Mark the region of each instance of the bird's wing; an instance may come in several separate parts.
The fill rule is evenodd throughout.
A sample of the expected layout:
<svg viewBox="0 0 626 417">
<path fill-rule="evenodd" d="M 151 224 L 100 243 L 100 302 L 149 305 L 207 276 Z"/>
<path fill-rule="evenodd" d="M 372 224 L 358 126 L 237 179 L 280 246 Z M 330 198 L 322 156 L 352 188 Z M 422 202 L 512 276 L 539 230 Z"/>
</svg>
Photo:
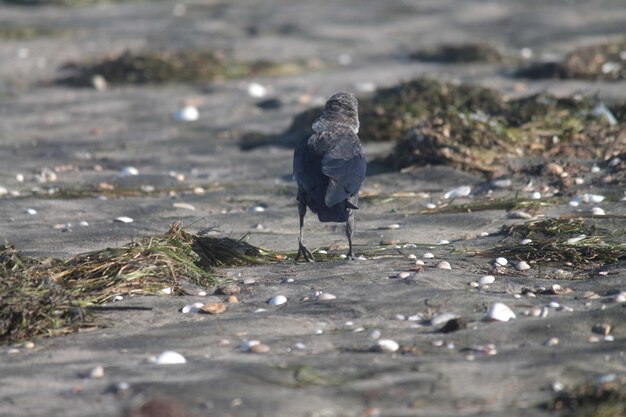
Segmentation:
<svg viewBox="0 0 626 417">
<path fill-rule="evenodd" d="M 356 135 L 347 135 L 336 142 L 336 146 L 325 155 L 322 160 L 322 172 L 329 178 L 329 182 L 325 196 L 325 203 L 327 207 L 331 207 L 357 194 L 365 178 L 366 168 L 366 163 L 361 146 Z"/>
</svg>

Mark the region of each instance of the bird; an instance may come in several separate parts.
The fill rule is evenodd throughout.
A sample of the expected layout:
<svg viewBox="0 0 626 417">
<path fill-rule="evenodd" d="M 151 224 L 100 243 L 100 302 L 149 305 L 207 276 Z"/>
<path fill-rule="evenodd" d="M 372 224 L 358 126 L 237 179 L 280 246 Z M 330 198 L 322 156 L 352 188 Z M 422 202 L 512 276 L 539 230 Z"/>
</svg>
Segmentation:
<svg viewBox="0 0 626 417">
<path fill-rule="evenodd" d="M 297 196 L 299 219 L 299 246 L 295 261 L 302 257 L 305 261 L 314 262 L 313 253 L 304 245 L 303 238 L 304 218 L 307 212 L 307 208 L 317 215 L 320 222 L 331 222 L 346 223 L 345 231 L 349 247 L 346 259 L 355 259 L 352 244 L 352 240 L 355 224 L 355 212 L 358 208 L 358 193 L 365 179 L 366 173 L 366 161 L 363 149 L 358 136 L 359 124 L 357 99 L 351 93 L 340 91 L 329 98 L 321 114 L 312 124 L 313 134 L 300 140 L 294 152 L 293 163 L 293 173 L 298 187 Z"/>
</svg>

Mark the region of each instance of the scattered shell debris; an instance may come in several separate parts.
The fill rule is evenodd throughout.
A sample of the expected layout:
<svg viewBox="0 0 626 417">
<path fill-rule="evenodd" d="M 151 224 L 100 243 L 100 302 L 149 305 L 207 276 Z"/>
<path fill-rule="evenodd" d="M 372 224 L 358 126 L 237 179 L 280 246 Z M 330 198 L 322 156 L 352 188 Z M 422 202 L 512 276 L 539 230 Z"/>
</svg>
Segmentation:
<svg viewBox="0 0 626 417">
<path fill-rule="evenodd" d="M 498 321 L 507 322 L 512 319 L 516 319 L 516 315 L 510 307 L 503 303 L 496 302 L 491 305 L 487 311 L 486 316 L 487 319 Z"/>
<path fill-rule="evenodd" d="M 159 356 L 154 359 L 154 363 L 159 365 L 178 364 L 183 364 L 187 362 L 184 356 L 177 352 L 173 351 L 163 351 Z"/>
</svg>

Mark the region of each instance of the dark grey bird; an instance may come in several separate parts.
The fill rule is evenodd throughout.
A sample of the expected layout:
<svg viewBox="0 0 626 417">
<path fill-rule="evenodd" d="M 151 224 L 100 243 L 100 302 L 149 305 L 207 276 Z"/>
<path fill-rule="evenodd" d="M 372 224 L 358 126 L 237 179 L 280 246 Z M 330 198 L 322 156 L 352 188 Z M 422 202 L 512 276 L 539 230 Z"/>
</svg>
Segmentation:
<svg viewBox="0 0 626 417">
<path fill-rule="evenodd" d="M 346 222 L 346 234 L 349 246 L 347 258 L 354 259 L 352 240 L 355 223 L 355 212 L 358 208 L 358 193 L 366 175 L 366 162 L 361 144 L 357 135 L 359 129 L 358 106 L 356 98 L 350 93 L 338 92 L 328 100 L 322 113 L 312 126 L 314 133 L 309 137 L 301 140 L 294 152 L 293 169 L 298 186 L 297 198 L 300 224 L 299 245 L 296 261 L 301 257 L 310 262 L 314 261 L 312 253 L 304 246 L 303 237 L 304 218 L 308 209 L 317 214 L 320 222 Z"/>
</svg>

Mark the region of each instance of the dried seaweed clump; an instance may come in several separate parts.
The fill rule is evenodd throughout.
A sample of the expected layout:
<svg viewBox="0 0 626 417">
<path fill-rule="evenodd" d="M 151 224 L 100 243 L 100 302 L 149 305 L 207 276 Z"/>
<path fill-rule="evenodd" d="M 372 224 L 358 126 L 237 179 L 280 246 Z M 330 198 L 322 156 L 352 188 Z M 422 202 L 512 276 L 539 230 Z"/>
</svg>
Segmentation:
<svg viewBox="0 0 626 417">
<path fill-rule="evenodd" d="M 586 383 L 571 389 L 567 389 L 557 393 L 554 399 L 547 404 L 545 404 L 545 408 L 551 411 L 558 411 L 569 417 L 621 417 L 626 416 L 626 384 L 623 378 L 622 379 L 609 382 L 595 383 Z"/>
<path fill-rule="evenodd" d="M 503 228 L 503 232 L 506 236 L 515 237 L 515 243 L 506 242 L 501 246 L 480 254 L 488 256 L 503 256 L 514 259 L 530 262 L 568 266 L 575 269 L 583 269 L 626 261 L 626 243 L 623 238 L 626 230 L 616 231 L 601 230 L 581 219 L 559 219 L 551 218 Z M 517 244 L 517 240 L 522 237 L 531 239 L 532 243 L 524 245 Z"/>
<path fill-rule="evenodd" d="M 278 258 L 242 241 L 228 238 L 200 237 L 186 232 L 180 222 L 175 222 L 167 233 L 144 238 L 120 248 L 109 248 L 76 256 L 66 261 L 55 259 L 35 259 L 19 256 L 11 246 L 0 246 L 0 343 L 43 335 L 50 335 L 71 332 L 86 324 L 84 312 L 79 306 L 107 302 L 116 296 L 130 294 L 147 295 L 160 294 L 165 287 L 171 289 L 171 294 L 183 294 L 182 280 L 204 287 L 216 285 L 215 266 L 247 265 L 278 260 Z"/>
<path fill-rule="evenodd" d="M 545 78 L 568 79 L 579 79 L 600 80 L 617 81 L 626 79 L 626 40 L 616 41 L 578 48 L 568 53 L 561 62 L 536 63 L 518 71 L 516 76 L 527 78 L 538 79 Z"/>
<path fill-rule="evenodd" d="M 305 64 L 293 63 L 275 63 L 267 61 L 241 62 L 227 57 L 220 51 L 183 49 L 184 50 L 148 52 L 138 52 L 126 51 L 120 54 L 82 63 L 71 63 L 64 66 L 64 70 L 70 71 L 70 75 L 56 81 L 60 83 L 83 87 L 92 86 L 94 76 L 101 76 L 109 83 L 116 85 L 127 84 L 149 84 L 187 82 L 202 82 L 234 78 L 258 74 L 292 74 L 301 71 Z"/>
<path fill-rule="evenodd" d="M 0 344 L 13 342 L 40 336 L 50 336 L 71 333 L 90 323 L 90 318 L 83 309 L 77 299 L 63 288 L 51 282 L 42 273 L 32 274 L 35 269 L 34 263 L 19 257 L 13 247 L 4 245 L 0 247 Z"/>
<path fill-rule="evenodd" d="M 503 58 L 499 51 L 491 45 L 487 43 L 466 43 L 462 44 L 446 44 L 428 48 L 417 51 L 410 54 L 411 59 L 430 62 L 449 63 L 468 63 L 475 62 L 496 63 L 501 62 Z"/>
</svg>

